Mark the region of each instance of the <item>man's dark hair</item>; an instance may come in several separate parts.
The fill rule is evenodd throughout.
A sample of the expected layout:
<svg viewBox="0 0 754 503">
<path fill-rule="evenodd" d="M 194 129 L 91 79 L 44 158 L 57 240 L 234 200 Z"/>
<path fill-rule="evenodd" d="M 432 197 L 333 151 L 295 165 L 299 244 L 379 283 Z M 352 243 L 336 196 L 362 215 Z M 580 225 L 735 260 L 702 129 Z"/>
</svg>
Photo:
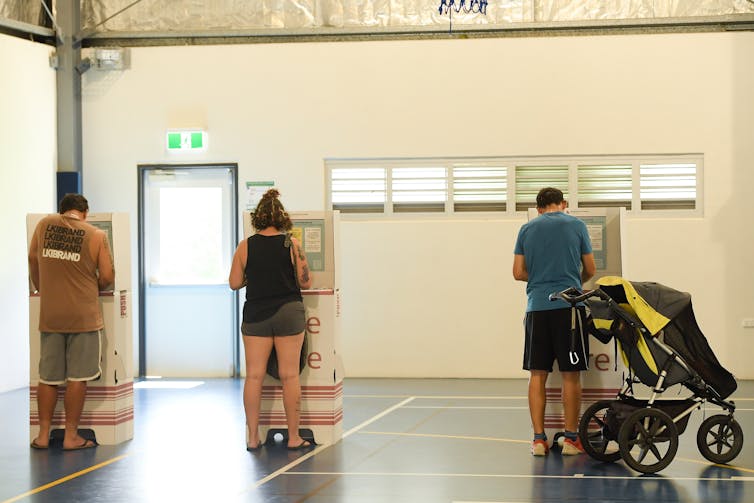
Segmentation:
<svg viewBox="0 0 754 503">
<path fill-rule="evenodd" d="M 83 213 L 89 211 L 88 201 L 83 195 L 79 194 L 67 193 L 61 200 L 59 206 L 59 213 L 62 214 L 66 212 L 71 210 L 75 210 L 79 211 Z"/>
<path fill-rule="evenodd" d="M 547 187 L 540 190 L 537 196 L 536 201 L 538 208 L 545 208 L 553 204 L 560 204 L 564 201 L 563 192 L 556 188 L 551 187 Z"/>
</svg>

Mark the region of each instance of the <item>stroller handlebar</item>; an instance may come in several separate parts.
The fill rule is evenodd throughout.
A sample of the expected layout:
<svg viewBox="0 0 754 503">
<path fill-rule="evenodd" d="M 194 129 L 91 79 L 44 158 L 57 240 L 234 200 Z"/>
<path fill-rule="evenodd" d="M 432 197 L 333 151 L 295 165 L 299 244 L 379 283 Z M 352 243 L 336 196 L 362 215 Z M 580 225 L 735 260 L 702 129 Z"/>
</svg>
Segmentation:
<svg viewBox="0 0 754 503">
<path fill-rule="evenodd" d="M 606 293 L 599 289 L 589 290 L 580 290 L 574 287 L 572 287 L 563 291 L 549 295 L 549 301 L 555 301 L 560 299 L 565 301 L 572 305 L 575 305 L 592 297 L 598 297 L 604 300 L 608 300 L 610 298 Z"/>
</svg>

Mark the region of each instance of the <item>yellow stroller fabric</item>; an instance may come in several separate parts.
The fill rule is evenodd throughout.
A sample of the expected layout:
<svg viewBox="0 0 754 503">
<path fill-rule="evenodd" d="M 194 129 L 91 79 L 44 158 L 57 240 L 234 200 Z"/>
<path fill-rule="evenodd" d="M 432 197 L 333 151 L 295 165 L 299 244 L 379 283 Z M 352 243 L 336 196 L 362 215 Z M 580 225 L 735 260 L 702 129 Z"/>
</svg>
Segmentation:
<svg viewBox="0 0 754 503">
<path fill-rule="evenodd" d="M 650 341 L 643 341 L 644 337 L 655 337 L 662 331 L 663 342 L 668 346 L 716 392 L 721 399 L 728 397 L 738 387 L 735 378 L 718 361 L 696 321 L 693 311 L 690 294 L 675 290 L 655 282 L 633 282 L 617 276 L 605 276 L 595 282 L 599 289 L 610 297 L 614 303 L 613 313 L 606 312 L 607 316 L 598 316 L 594 313 L 604 307 L 595 302 L 593 311 L 594 327 L 600 333 L 611 332 L 621 344 L 623 357 L 628 349 L 639 351 L 646 366 L 646 381 L 652 381 L 663 362 L 655 360 L 656 352 L 647 347 Z M 616 321 L 608 331 L 606 321 L 596 319 L 609 317 Z M 683 380 L 685 372 L 676 373 L 676 380 Z M 635 360 L 631 366 L 645 367 L 642 362 Z M 663 361 L 665 356 L 659 355 Z"/>
<path fill-rule="evenodd" d="M 657 311 L 639 294 L 631 282 L 620 277 L 616 276 L 605 276 L 596 281 L 597 286 L 621 286 L 625 293 L 626 299 L 633 311 L 647 329 L 651 335 L 655 335 L 670 322 L 670 319 Z"/>
</svg>

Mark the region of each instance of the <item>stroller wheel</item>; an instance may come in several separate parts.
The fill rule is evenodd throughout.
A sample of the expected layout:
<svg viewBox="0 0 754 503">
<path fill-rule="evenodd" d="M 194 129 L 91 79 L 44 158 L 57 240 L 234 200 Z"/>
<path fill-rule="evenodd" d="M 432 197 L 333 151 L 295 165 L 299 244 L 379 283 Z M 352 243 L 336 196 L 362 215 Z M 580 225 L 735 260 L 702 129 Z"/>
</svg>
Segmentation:
<svg viewBox="0 0 754 503">
<path fill-rule="evenodd" d="M 583 413 L 579 425 L 579 434 L 584 451 L 593 458 L 605 462 L 614 462 L 621 458 L 617 442 L 617 433 L 614 421 L 610 421 L 611 407 L 612 400 L 603 400 L 594 403 Z"/>
<path fill-rule="evenodd" d="M 706 418 L 701 424 L 697 433 L 697 445 L 701 454 L 708 460 L 714 463 L 727 463 L 734 459 L 740 452 L 743 446 L 744 439 L 742 429 L 738 422 L 731 416 L 724 414 L 718 414 Z"/>
<path fill-rule="evenodd" d="M 643 408 L 637 410 L 628 416 L 620 428 L 618 438 L 621 457 L 631 468 L 642 473 L 655 473 L 667 467 L 676 455 L 678 447 L 678 430 L 672 418 L 662 410 L 655 408 Z"/>
</svg>

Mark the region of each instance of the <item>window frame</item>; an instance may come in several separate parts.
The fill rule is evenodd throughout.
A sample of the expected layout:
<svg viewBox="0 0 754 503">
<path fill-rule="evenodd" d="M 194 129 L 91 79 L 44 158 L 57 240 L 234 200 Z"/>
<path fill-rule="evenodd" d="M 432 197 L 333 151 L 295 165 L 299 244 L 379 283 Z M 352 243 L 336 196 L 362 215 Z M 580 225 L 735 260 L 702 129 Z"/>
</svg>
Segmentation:
<svg viewBox="0 0 754 503">
<path fill-rule="evenodd" d="M 389 158 L 324 158 L 326 209 L 339 209 L 333 202 L 333 170 L 340 168 L 383 168 L 385 172 L 385 201 L 374 206 L 382 205 L 382 211 L 366 211 L 355 212 L 345 208 L 341 210 L 341 215 L 347 218 L 456 218 L 519 218 L 536 204 L 533 200 L 523 208 L 517 201 L 517 167 L 556 166 L 567 166 L 568 187 L 554 184 L 563 190 L 571 208 L 602 207 L 593 203 L 579 206 L 579 167 L 592 166 L 631 166 L 631 208 L 626 207 L 627 215 L 642 217 L 698 218 L 704 215 L 703 206 L 704 196 L 703 189 L 704 155 L 699 153 L 680 154 L 592 155 L 568 156 L 564 155 L 544 156 L 445 157 Z M 662 207 L 642 208 L 640 167 L 648 164 L 695 164 L 695 189 L 694 208 L 672 208 Z M 445 167 L 445 194 L 444 209 L 438 209 L 435 204 L 434 211 L 396 211 L 393 195 L 393 168 L 423 168 Z M 506 172 L 500 180 L 505 199 L 503 203 L 490 201 L 478 203 L 478 207 L 495 207 L 499 209 L 458 210 L 453 207 L 460 202 L 454 199 L 454 167 L 500 168 Z M 540 186 L 554 185 L 544 177 Z M 607 200 L 605 206 L 611 206 Z"/>
</svg>

